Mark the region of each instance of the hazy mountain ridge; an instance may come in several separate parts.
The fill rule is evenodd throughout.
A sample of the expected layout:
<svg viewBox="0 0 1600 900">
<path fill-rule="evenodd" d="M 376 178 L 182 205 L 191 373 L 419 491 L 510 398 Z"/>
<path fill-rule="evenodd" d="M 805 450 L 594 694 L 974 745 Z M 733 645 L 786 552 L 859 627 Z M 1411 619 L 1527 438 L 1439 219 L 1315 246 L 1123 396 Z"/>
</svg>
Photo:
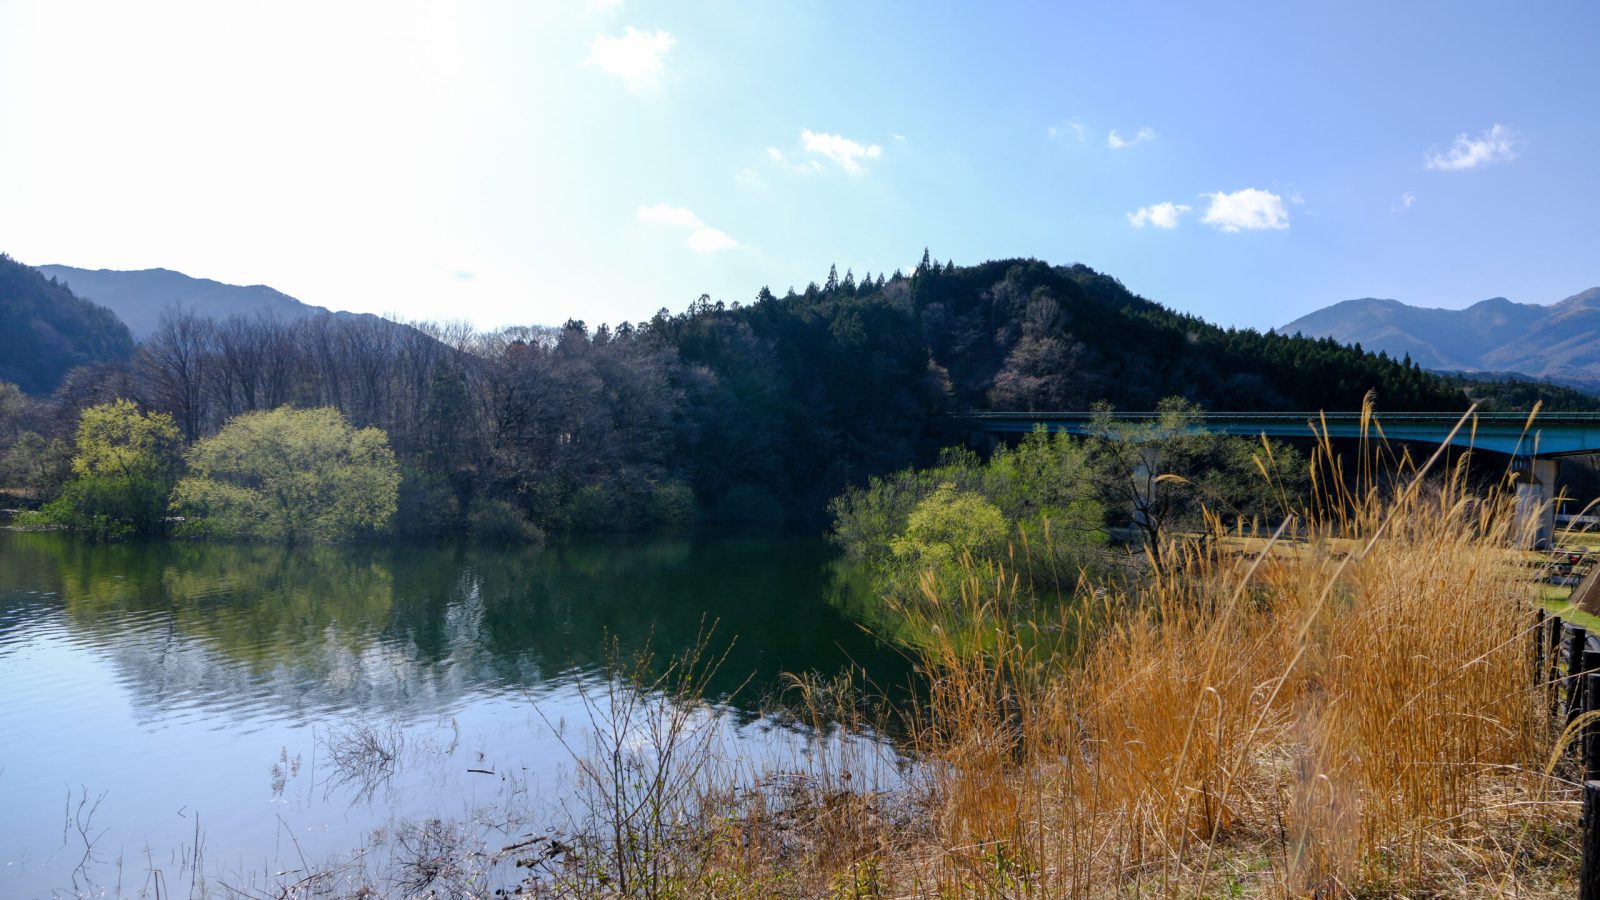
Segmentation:
<svg viewBox="0 0 1600 900">
<path fill-rule="evenodd" d="M 1360 344 L 1363 349 L 1411 359 L 1425 368 L 1446 371 L 1515 373 L 1593 389 L 1600 384 L 1600 287 L 1594 287 L 1550 305 L 1519 303 L 1497 296 L 1458 310 L 1416 307 L 1391 299 L 1365 298 L 1341 302 L 1303 316 L 1278 329 L 1280 333 L 1332 338 L 1347 343 Z"/>
<path fill-rule="evenodd" d="M 158 327 L 162 314 L 175 305 L 203 317 L 220 319 L 235 315 L 252 316 L 260 315 L 287 320 L 294 320 L 329 313 L 326 308 L 310 305 L 266 285 L 239 286 L 191 276 L 163 268 L 136 270 L 85 269 L 54 264 L 35 266 L 39 272 L 68 286 L 76 295 L 111 309 L 128 327 L 136 340 L 145 340 Z"/>
</svg>

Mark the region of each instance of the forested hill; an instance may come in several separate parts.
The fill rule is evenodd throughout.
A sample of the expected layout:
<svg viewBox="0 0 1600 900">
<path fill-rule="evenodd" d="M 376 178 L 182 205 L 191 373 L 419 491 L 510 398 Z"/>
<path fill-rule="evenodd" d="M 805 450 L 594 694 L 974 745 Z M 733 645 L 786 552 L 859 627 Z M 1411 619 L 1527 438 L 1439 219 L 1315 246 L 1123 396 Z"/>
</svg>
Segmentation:
<svg viewBox="0 0 1600 900">
<path fill-rule="evenodd" d="M 698 301 L 680 315 L 662 312 L 649 322 L 594 334 L 610 355 L 630 345 L 661 348 L 677 370 L 684 407 L 678 415 L 681 459 L 699 496 L 708 496 L 731 484 L 752 483 L 804 509 L 815 509 L 842 486 L 932 456 L 933 451 L 963 439 L 948 414 L 966 409 L 1085 410 L 1102 400 L 1124 409 L 1152 409 L 1164 396 L 1181 395 L 1212 410 L 1352 410 L 1373 390 L 1382 408 L 1447 412 L 1466 408 L 1467 392 L 1409 363 L 1355 350 L 1334 342 L 1217 327 L 1131 294 L 1119 282 L 1083 266 L 1055 267 L 1033 259 L 1002 260 L 964 268 L 925 260 L 911 276 L 862 276 L 832 270 L 824 283 L 778 296 L 763 288 L 753 304 Z"/>
<path fill-rule="evenodd" d="M 134 349 L 129 331 L 109 309 L 75 296 L 67 287 L 0 253 L 0 381 L 10 381 L 32 394 L 52 391 L 71 369 L 85 364 L 127 360 Z"/>
<path fill-rule="evenodd" d="M 1164 396 L 1182 395 L 1212 410 L 1330 410 L 1358 408 L 1367 390 L 1375 390 L 1382 408 L 1418 410 L 1459 410 L 1467 404 L 1462 392 L 1407 361 L 1361 352 L 1334 342 L 1219 327 L 1131 294 L 1115 279 L 1083 266 L 1053 267 L 1035 260 L 1004 260 L 968 267 L 926 263 L 914 278 L 872 287 L 885 301 L 912 316 L 936 363 L 949 372 L 957 404 L 971 408 L 1075 410 L 1104 399 L 1124 409 L 1149 409 Z M 852 292 L 843 282 L 837 291 Z"/>
</svg>

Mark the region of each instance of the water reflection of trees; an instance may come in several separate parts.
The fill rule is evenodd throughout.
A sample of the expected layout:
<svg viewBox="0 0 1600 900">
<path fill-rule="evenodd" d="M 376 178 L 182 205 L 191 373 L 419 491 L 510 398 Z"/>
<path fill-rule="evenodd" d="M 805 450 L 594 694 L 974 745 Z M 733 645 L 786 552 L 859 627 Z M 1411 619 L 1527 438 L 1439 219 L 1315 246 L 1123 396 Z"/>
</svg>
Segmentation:
<svg viewBox="0 0 1600 900">
<path fill-rule="evenodd" d="M 853 661 L 887 682 L 903 678 L 904 663 L 825 601 L 841 582 L 820 542 L 772 539 L 560 544 L 531 550 L 467 546 L 282 546 L 168 543 L 90 544 L 53 534 L 0 534 L 6 565 L 0 575 L 0 628 L 28 620 L 27 591 L 54 592 L 71 636 L 111 655 L 137 699 L 155 711 L 178 702 L 280 712 L 310 706 L 418 713 L 441 711 L 470 692 L 535 690 L 562 674 L 593 672 L 603 664 L 607 635 L 627 654 L 650 645 L 662 653 L 675 653 L 695 640 L 704 626 L 717 621 L 715 640 L 734 643 L 712 691 L 723 695 L 750 679 L 738 700 L 747 705 L 780 683 L 780 673 L 816 670 L 831 673 Z"/>
</svg>

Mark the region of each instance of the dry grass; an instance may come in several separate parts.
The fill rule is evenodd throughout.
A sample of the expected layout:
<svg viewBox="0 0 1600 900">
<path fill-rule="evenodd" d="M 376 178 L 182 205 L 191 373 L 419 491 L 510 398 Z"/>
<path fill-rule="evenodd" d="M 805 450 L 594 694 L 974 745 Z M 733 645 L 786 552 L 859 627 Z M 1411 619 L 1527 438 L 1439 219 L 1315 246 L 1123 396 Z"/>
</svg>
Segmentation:
<svg viewBox="0 0 1600 900">
<path fill-rule="evenodd" d="M 1385 469 L 1365 466 L 1355 488 L 1327 492 L 1303 529 L 1306 551 L 1238 555 L 1224 534 L 1174 547 L 1144 585 L 1049 623 L 1017 619 L 1016 583 L 993 571 L 971 577 L 957 599 L 928 596 L 913 610 L 939 638 L 926 649 L 931 701 L 915 727 L 936 841 L 903 867 L 902 893 L 932 896 L 1097 896 L 1124 893 L 1191 896 L 1529 895 L 1556 889 L 1576 872 L 1574 798 L 1545 772 L 1554 740 L 1531 658 L 1533 617 L 1513 541 L 1511 498 L 1468 491 L 1464 465 L 1448 472 L 1420 471 L 1403 457 Z M 1338 463 L 1326 445 L 1316 459 L 1325 485 Z"/>
</svg>

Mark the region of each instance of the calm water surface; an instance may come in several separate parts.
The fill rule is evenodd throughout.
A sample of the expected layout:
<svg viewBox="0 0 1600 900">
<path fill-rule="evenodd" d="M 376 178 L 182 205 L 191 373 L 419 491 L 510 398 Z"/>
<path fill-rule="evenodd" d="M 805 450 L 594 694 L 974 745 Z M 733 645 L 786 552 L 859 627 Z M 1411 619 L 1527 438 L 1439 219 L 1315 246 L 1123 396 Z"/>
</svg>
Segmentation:
<svg viewBox="0 0 1600 900">
<path fill-rule="evenodd" d="M 716 620 L 719 643 L 737 637 L 711 692 L 720 714 L 720 738 L 735 756 L 778 761 L 813 747 L 804 734 L 753 713 L 762 696 L 781 687 L 783 672 L 834 672 L 854 662 L 883 684 L 905 681 L 905 661 L 839 611 L 863 605 L 861 580 L 814 539 L 726 539 L 567 544 L 533 549 L 436 546 L 296 548 L 178 543 L 95 546 L 57 534 L 0 534 L 0 897 L 100 894 L 183 894 L 201 875 L 209 886 L 261 884 L 361 846 L 409 821 L 441 816 L 502 830 L 508 841 L 534 830 L 570 793 L 571 745 L 588 722 L 583 698 L 603 695 L 607 634 L 629 652 L 647 645 L 671 654 L 692 645 L 704 622 Z M 349 779 L 329 759 L 330 751 L 357 727 L 369 728 L 398 750 L 396 763 L 378 780 Z M 512 822 L 503 811 L 513 806 L 531 813 Z"/>
</svg>

